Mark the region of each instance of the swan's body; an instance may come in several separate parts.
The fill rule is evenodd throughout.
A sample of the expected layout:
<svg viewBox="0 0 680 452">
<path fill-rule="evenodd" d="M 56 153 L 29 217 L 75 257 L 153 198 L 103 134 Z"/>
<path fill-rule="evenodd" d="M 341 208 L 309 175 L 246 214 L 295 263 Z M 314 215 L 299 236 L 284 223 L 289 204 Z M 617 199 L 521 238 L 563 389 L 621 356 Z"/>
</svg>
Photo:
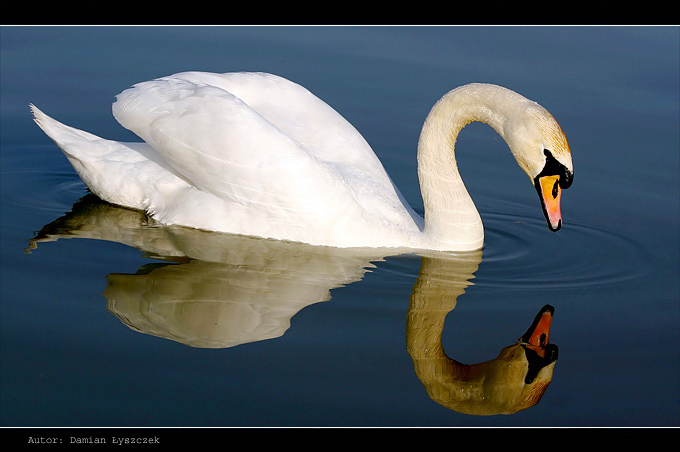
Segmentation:
<svg viewBox="0 0 680 452">
<path fill-rule="evenodd" d="M 63 125 L 32 106 L 36 122 L 61 148 L 92 193 L 113 204 L 144 210 L 160 222 L 209 230 L 339 247 L 379 247 L 448 250 L 466 250 L 482 248 L 484 235 L 481 219 L 463 184 L 455 162 L 454 147 L 458 131 L 475 119 L 489 123 L 507 141 L 517 160 L 541 191 L 538 179 L 548 175 L 567 188 L 573 173 L 569 148 L 560 127 L 545 109 L 509 90 L 493 85 L 471 84 L 449 92 L 433 108 L 424 125 L 418 148 L 418 168 L 425 212 L 423 219 L 405 202 L 367 142 L 341 115 L 301 86 L 274 75 L 259 73 L 219 74 L 187 72 L 139 84 L 119 94 L 112 113 L 121 124 L 141 137 L 145 143 L 123 143 L 112 141 Z M 559 187 L 555 181 L 552 198 L 557 213 L 545 212 L 553 229 L 559 228 Z"/>
</svg>

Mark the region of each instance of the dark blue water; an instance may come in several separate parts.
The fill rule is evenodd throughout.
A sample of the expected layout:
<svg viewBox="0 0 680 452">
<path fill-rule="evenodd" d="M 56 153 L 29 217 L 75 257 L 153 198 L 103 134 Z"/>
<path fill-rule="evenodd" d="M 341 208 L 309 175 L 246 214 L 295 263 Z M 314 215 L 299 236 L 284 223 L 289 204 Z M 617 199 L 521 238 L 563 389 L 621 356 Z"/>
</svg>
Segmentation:
<svg viewBox="0 0 680 452">
<path fill-rule="evenodd" d="M 621 427 L 676 426 L 680 425 L 679 148 L 679 32 L 677 27 L 463 27 L 335 27 L 136 28 L 6 27 L 0 28 L 1 64 L 1 338 L 0 425 L 5 427 L 80 426 L 272 426 Z M 505 85 L 544 105 L 559 120 L 570 142 L 575 168 L 575 184 L 563 194 L 564 227 L 557 233 L 548 232 L 533 188 L 515 164 L 504 142 L 487 126 L 473 123 L 462 132 L 457 148 L 461 172 L 483 218 L 487 236 L 482 255 L 445 259 L 440 256 L 363 256 L 149 225 L 142 216 L 93 201 L 59 150 L 30 120 L 29 102 L 63 122 L 110 139 L 134 140 L 109 114 L 114 95 L 137 82 L 186 70 L 272 72 L 300 83 L 336 108 L 363 133 L 415 210 L 422 208 L 416 174 L 415 148 L 423 120 L 433 103 L 448 90 L 473 80 Z M 552 381 L 539 404 L 514 414 L 483 416 L 462 413 L 438 403 L 427 393 L 428 377 L 418 370 L 416 355 L 422 343 L 411 344 L 418 313 L 437 326 L 446 355 L 467 365 L 491 360 L 524 332 L 545 303 L 555 307 L 550 341 L 560 346 Z"/>
</svg>

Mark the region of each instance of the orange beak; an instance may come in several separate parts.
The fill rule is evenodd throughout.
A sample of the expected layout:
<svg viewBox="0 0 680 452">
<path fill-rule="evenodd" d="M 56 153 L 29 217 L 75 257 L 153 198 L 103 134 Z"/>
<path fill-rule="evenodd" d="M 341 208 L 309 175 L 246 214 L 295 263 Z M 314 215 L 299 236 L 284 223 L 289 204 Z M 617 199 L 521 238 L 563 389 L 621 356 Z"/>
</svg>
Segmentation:
<svg viewBox="0 0 680 452">
<path fill-rule="evenodd" d="M 549 227 L 553 231 L 558 231 L 561 227 L 562 219 L 560 206 L 561 194 L 562 190 L 559 182 L 560 176 L 554 175 L 539 177 L 535 185 L 541 200 L 543 211 Z"/>
</svg>

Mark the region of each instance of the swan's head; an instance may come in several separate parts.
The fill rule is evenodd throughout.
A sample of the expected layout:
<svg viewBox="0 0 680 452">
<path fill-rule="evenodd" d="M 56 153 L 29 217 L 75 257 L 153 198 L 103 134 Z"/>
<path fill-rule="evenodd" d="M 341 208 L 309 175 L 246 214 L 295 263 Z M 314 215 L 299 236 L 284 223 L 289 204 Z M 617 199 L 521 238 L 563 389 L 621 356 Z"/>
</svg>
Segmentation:
<svg viewBox="0 0 680 452">
<path fill-rule="evenodd" d="M 573 182 L 573 168 L 569 144 L 560 126 L 551 114 L 538 104 L 527 99 L 522 99 L 526 102 L 519 102 L 514 114 L 508 118 L 504 125 L 503 135 L 519 165 L 532 180 L 540 198 L 542 207 L 549 227 L 553 232 L 560 229 L 562 222 L 560 203 L 562 190 L 568 188 Z"/>
</svg>

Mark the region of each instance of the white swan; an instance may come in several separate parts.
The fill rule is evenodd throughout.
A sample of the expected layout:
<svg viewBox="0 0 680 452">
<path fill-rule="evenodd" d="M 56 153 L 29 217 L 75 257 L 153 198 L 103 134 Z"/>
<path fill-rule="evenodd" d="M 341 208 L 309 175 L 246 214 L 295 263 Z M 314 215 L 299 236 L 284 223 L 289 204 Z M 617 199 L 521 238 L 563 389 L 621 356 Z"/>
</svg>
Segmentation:
<svg viewBox="0 0 680 452">
<path fill-rule="evenodd" d="M 486 84 L 469 84 L 450 91 L 437 102 L 425 120 L 418 146 L 418 171 L 424 207 L 424 219 L 417 215 L 396 189 L 371 147 L 341 115 L 301 86 L 280 77 L 263 73 L 219 73 L 186 72 L 138 84 L 118 95 L 112 113 L 121 124 L 141 137 L 146 143 L 124 143 L 107 140 L 61 124 L 31 105 L 36 123 L 58 144 L 89 189 L 106 202 L 145 211 L 162 223 L 232 233 L 339 247 L 380 247 L 460 251 L 482 248 L 484 237 L 483 224 L 459 174 L 453 150 L 459 130 L 472 121 L 485 121 L 505 139 L 520 166 L 535 183 L 551 230 L 561 227 L 560 201 L 561 189 L 571 185 L 573 170 L 569 146 L 560 126 L 543 107 L 503 87 Z"/>
</svg>

